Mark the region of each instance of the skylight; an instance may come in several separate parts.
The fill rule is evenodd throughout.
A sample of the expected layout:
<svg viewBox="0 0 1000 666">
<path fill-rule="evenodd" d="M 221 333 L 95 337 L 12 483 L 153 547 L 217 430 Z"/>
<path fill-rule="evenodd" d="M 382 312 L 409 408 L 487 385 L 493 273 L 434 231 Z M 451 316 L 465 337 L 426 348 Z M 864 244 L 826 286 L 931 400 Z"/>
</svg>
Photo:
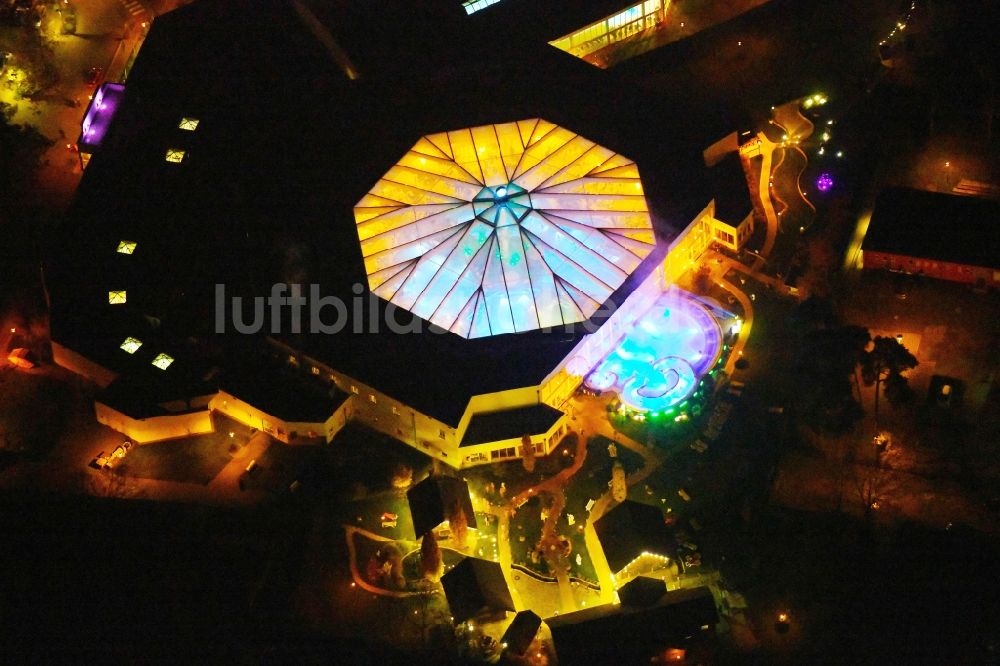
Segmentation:
<svg viewBox="0 0 1000 666">
<path fill-rule="evenodd" d="M 501 0 L 465 0 L 462 4 L 468 16 L 485 8 L 498 3 Z"/>
<path fill-rule="evenodd" d="M 198 126 L 200 121 L 198 119 L 186 117 L 184 117 L 180 120 L 179 127 L 180 129 L 190 131 L 195 131 Z"/>
<path fill-rule="evenodd" d="M 126 303 L 127 297 L 125 290 L 119 290 L 115 291 L 108 291 L 108 300 L 109 304 L 122 304 Z"/>
<path fill-rule="evenodd" d="M 161 353 L 156 356 L 151 364 L 162 370 L 166 370 L 174 361 L 172 357 L 164 353 Z"/>
<path fill-rule="evenodd" d="M 474 338 L 586 321 L 654 248 L 655 239 L 636 163 L 568 130 L 538 118 L 431 135 L 421 138 L 355 206 L 355 217 L 371 290 L 382 298 L 460 336 Z"/>
<path fill-rule="evenodd" d="M 118 243 L 117 252 L 122 254 L 131 255 L 136 250 L 137 243 L 133 241 L 123 240 Z"/>
<path fill-rule="evenodd" d="M 120 348 L 130 354 L 134 354 L 142 345 L 143 343 L 139 340 L 133 337 L 127 337 L 124 341 L 120 346 Z"/>
<path fill-rule="evenodd" d="M 181 149 L 170 148 L 172 149 L 167 149 L 165 158 L 167 162 L 177 163 L 181 163 L 184 159 L 185 155 L 185 151 Z"/>
</svg>

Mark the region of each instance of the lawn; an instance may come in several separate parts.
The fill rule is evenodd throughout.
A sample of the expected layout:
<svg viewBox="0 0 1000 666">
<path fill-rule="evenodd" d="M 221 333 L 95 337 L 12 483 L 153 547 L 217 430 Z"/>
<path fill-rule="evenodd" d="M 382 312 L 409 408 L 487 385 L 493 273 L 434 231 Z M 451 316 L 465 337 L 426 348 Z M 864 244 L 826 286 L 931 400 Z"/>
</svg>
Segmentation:
<svg viewBox="0 0 1000 666">
<path fill-rule="evenodd" d="M 211 433 L 204 435 L 135 446 L 117 469 L 118 473 L 132 477 L 206 485 L 230 462 L 231 456 L 228 450 L 230 444 L 229 438 L 222 433 Z"/>
</svg>

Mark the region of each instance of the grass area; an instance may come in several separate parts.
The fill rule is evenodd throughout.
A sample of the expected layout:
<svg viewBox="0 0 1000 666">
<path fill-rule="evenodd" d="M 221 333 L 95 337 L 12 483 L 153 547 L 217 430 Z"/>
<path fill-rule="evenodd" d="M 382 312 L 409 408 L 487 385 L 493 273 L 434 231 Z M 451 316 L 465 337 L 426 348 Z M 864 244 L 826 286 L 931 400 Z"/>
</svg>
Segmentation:
<svg viewBox="0 0 1000 666">
<path fill-rule="evenodd" d="M 538 563 L 532 563 L 530 556 L 530 552 L 537 544 L 541 536 L 542 522 L 540 518 L 540 511 L 543 505 L 543 500 L 546 506 L 550 501 L 546 496 L 544 500 L 536 496 L 532 498 L 516 511 L 510 521 L 510 543 L 512 562 L 523 565 L 543 575 L 549 575 L 548 564 L 541 558 Z"/>
<path fill-rule="evenodd" d="M 5 353 L 0 370 L 0 403 L 3 407 L 0 411 L 0 449 L 20 452 L 29 457 L 37 458 L 44 457 L 58 441 L 70 423 L 74 394 L 72 386 L 55 375 L 38 370 L 25 372 L 6 365 Z"/>
<path fill-rule="evenodd" d="M 414 480 L 420 480 L 426 475 L 431 465 L 431 458 L 404 443 L 366 426 L 355 420 L 347 424 L 334 438 L 329 447 L 333 474 L 338 476 L 330 481 L 339 485 L 353 485 L 356 496 L 389 489 L 393 470 L 398 465 L 406 465 L 414 471 Z"/>
<path fill-rule="evenodd" d="M 210 434 L 135 446 L 116 470 L 120 474 L 132 477 L 206 485 L 233 459 L 228 450 L 229 438 L 219 433 Z"/>
</svg>

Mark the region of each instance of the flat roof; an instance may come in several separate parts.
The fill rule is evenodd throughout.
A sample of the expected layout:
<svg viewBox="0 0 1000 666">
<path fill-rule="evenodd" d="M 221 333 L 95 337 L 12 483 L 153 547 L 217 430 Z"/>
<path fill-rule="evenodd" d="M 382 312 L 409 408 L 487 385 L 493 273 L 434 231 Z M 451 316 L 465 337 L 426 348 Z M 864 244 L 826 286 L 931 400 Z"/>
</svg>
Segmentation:
<svg viewBox="0 0 1000 666">
<path fill-rule="evenodd" d="M 709 169 L 713 185 L 713 196 L 715 203 L 715 218 L 736 227 L 752 211 L 752 204 L 745 171 L 738 153 L 733 152 L 728 154 L 721 160 Z"/>
<path fill-rule="evenodd" d="M 285 421 L 313 423 L 325 422 L 350 396 L 334 385 L 291 370 L 287 366 L 263 363 L 253 363 L 224 372 L 219 381 L 219 388 L 268 414 Z"/>
<path fill-rule="evenodd" d="M 476 413 L 471 417 L 460 446 L 470 446 L 490 442 L 518 438 L 526 435 L 537 435 L 547 432 L 565 413 L 546 404 L 541 403 L 533 405 L 486 413 Z"/>
<path fill-rule="evenodd" d="M 698 635 L 706 624 L 711 630 L 718 621 L 718 615 L 713 596 L 707 586 L 666 592 L 656 605 L 641 608 L 608 604 L 585 609 L 547 619 L 560 663 L 612 663 L 633 664 L 648 663 L 651 657 L 669 647 L 682 647 L 689 637 Z"/>
<path fill-rule="evenodd" d="M 1000 269 L 1000 203 L 991 200 L 898 187 L 884 189 L 878 196 L 861 250 L 867 250 L 968 265 Z"/>
</svg>

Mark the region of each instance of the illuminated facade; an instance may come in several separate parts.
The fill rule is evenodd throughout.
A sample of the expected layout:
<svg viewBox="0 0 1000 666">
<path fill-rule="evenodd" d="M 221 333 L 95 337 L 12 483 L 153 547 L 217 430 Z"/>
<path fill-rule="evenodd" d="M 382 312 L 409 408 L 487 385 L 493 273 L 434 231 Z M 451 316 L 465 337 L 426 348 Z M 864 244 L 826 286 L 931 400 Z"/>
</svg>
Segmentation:
<svg viewBox="0 0 1000 666">
<path fill-rule="evenodd" d="M 354 209 L 369 285 L 376 295 L 462 337 L 474 338 L 571 324 L 589 319 L 654 248 L 655 239 L 637 167 L 633 161 L 555 124 L 535 119 L 423 136 L 376 184 Z"/>
<path fill-rule="evenodd" d="M 628 7 L 621 11 L 553 41 L 549 44 L 572 55 L 582 58 L 613 44 L 624 41 L 640 33 L 654 28 L 664 21 L 669 0 L 644 0 Z"/>
</svg>

